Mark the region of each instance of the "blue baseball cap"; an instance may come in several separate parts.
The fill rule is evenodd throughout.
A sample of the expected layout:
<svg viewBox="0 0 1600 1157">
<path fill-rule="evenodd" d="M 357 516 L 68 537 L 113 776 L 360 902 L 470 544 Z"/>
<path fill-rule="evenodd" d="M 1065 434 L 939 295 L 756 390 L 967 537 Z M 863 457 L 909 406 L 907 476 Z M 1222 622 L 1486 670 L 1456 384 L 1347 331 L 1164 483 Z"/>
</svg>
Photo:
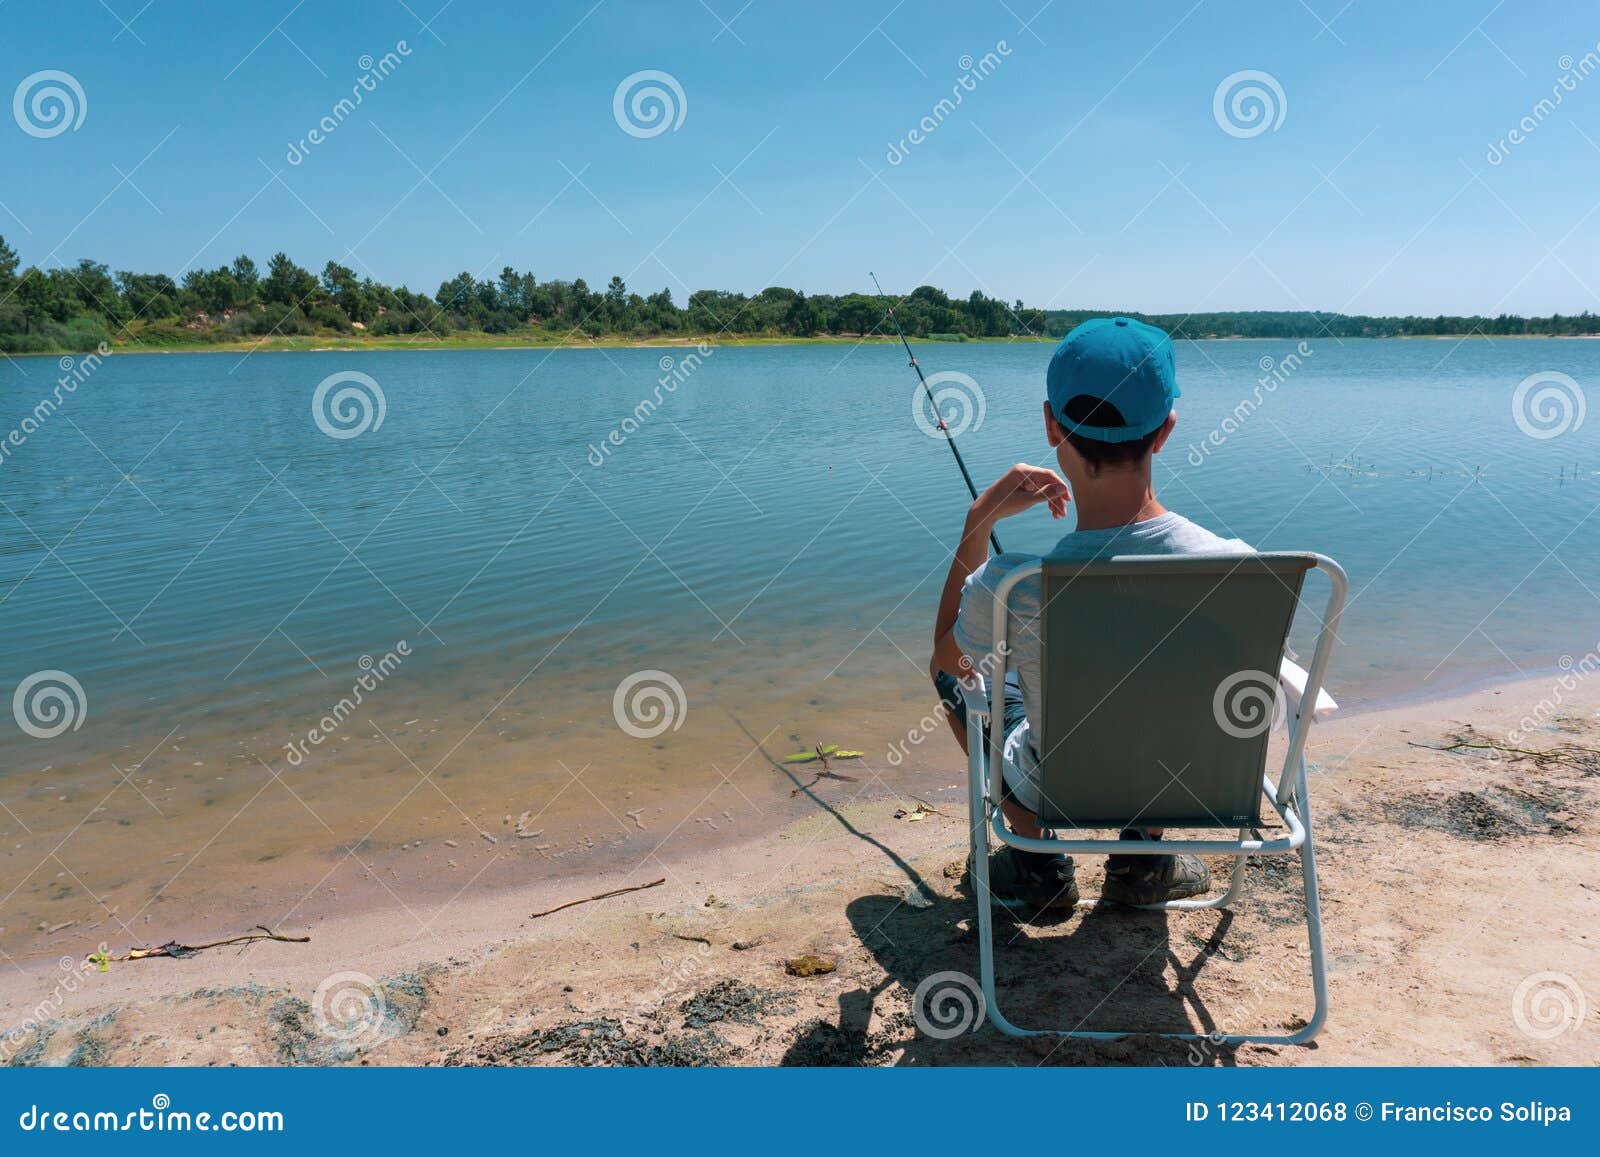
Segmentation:
<svg viewBox="0 0 1600 1157">
<path fill-rule="evenodd" d="M 1166 419 L 1181 392 L 1176 381 L 1174 351 L 1169 335 L 1159 328 L 1127 317 L 1106 317 L 1087 320 L 1070 331 L 1055 350 L 1047 370 L 1047 395 L 1052 412 L 1067 431 L 1097 441 L 1116 443 L 1133 441 L 1153 433 Z M 1127 424 L 1119 426 L 1092 425 L 1068 420 L 1065 411 L 1069 399 L 1084 395 L 1113 404 Z"/>
</svg>

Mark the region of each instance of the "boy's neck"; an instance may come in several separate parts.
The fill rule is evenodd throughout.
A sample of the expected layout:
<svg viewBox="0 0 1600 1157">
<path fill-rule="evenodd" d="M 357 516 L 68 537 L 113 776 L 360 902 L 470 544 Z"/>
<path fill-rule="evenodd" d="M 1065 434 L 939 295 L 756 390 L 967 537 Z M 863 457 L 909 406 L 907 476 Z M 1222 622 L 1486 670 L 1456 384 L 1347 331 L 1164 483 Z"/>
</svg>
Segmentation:
<svg viewBox="0 0 1600 1157">
<path fill-rule="evenodd" d="M 1103 471 L 1099 476 L 1082 481 L 1074 490 L 1073 499 L 1078 530 L 1104 530 L 1129 525 L 1157 517 L 1167 511 L 1155 497 L 1149 471 Z"/>
</svg>

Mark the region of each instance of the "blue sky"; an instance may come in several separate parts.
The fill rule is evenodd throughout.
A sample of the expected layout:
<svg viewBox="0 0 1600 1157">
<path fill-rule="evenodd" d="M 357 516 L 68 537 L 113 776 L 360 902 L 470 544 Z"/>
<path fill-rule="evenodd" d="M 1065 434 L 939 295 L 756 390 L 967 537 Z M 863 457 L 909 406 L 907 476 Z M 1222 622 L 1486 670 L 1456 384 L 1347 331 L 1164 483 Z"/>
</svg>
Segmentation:
<svg viewBox="0 0 1600 1157">
<path fill-rule="evenodd" d="M 429 292 L 454 271 L 494 274 L 507 263 L 545 277 L 625 278 L 635 290 L 788 286 L 831 293 L 865 288 L 870 267 L 895 291 L 923 282 L 1050 306 L 1148 309 L 1317 308 L 1369 313 L 1571 312 L 1599 308 L 1600 73 L 1577 80 L 1546 115 L 1532 110 L 1600 39 L 1600 21 L 1591 5 L 1548 3 L 1535 22 L 1515 3 L 1392 4 L 1366 0 L 1085 4 L 1038 0 L 778 4 L 777 0 L 526 4 L 383 0 L 327 5 L 280 0 L 215 6 L 164 0 L 7 0 L 4 91 L 42 69 L 68 72 L 82 88 L 86 110 L 80 127 L 41 138 L 0 117 L 0 233 L 32 264 L 96 257 L 120 268 L 170 272 L 283 249 L 313 270 L 333 256 L 374 277 Z M 612 112 L 618 83 L 641 69 L 670 73 L 685 94 L 682 124 L 649 138 L 623 132 Z M 1251 137 L 1223 131 L 1212 100 L 1224 78 L 1246 69 L 1269 74 L 1283 93 L 1281 124 Z M 357 83 L 364 54 L 378 58 L 404 40 L 410 53 L 297 165 L 285 155 Z M 1000 60 L 946 115 L 934 109 L 985 52 Z M 928 115 L 938 126 L 894 165 L 885 155 Z M 1528 115 L 1537 126 L 1492 165 L 1486 153 Z"/>
</svg>

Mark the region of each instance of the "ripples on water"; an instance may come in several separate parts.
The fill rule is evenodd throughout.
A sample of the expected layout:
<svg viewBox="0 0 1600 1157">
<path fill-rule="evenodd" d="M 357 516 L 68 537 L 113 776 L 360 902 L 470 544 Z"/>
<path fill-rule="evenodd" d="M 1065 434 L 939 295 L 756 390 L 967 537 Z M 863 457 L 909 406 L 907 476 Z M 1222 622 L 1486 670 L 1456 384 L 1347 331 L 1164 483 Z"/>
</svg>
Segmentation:
<svg viewBox="0 0 1600 1157">
<path fill-rule="evenodd" d="M 494 694 L 544 660 L 523 686 L 543 696 L 603 685 L 638 665 L 670 668 L 688 684 L 717 673 L 820 672 L 915 683 L 920 660 L 945 555 L 965 503 L 949 454 L 911 421 L 914 379 L 889 347 L 728 348 L 714 353 L 596 468 L 587 459 L 661 376 L 659 350 L 115 356 L 5 463 L 3 556 L 8 686 L 42 665 L 73 671 L 109 719 L 230 712 L 325 691 L 311 663 L 336 677 L 406 637 L 419 652 L 407 680 Z M 1553 665 L 1561 653 L 1594 644 L 1596 533 L 1595 424 L 1541 442 L 1514 425 L 1509 400 L 1518 380 L 1542 368 L 1600 380 L 1593 342 L 1312 342 L 1313 355 L 1206 457 L 1191 451 L 1254 386 L 1262 356 L 1282 358 L 1293 343 L 1215 342 L 1181 347 L 1181 424 L 1160 463 L 1160 492 L 1171 507 L 1265 547 L 1320 549 L 1345 563 L 1356 593 L 1337 672 L 1353 701 L 1423 691 L 1477 675 Z M 976 476 L 987 480 L 1012 459 L 1047 461 L 1036 408 L 1048 345 L 928 345 L 929 368 L 968 373 L 987 394 L 984 422 L 961 442 Z M 329 439 L 310 419 L 310 392 L 328 372 L 353 368 L 372 374 L 387 395 L 385 424 L 352 440 Z M 5 404 L 19 420 L 56 367 L 36 358 L 9 370 Z M 1060 530 L 1041 515 L 1001 527 L 1012 549 L 1044 550 Z M 594 702 L 594 723 L 605 727 L 609 702 Z"/>
<path fill-rule="evenodd" d="M 880 751 L 922 711 L 929 624 L 966 497 L 947 450 L 912 421 L 915 380 L 891 346 L 727 348 L 714 352 L 597 468 L 588 454 L 656 388 L 661 350 L 487 351 L 113 356 L 0 466 L 0 592 L 6 642 L 0 688 L 45 667 L 70 671 L 89 697 L 87 725 L 47 743 L 4 729 L 5 772 L 97 765 L 112 751 L 131 762 L 172 727 L 224 744 L 235 760 L 274 760 L 350 690 L 361 661 L 407 640 L 414 652 L 372 697 L 371 717 L 409 761 L 464 777 L 504 757 L 492 743 L 516 743 L 516 773 L 547 787 L 590 762 L 613 784 L 652 777 L 713 784 L 763 737 L 778 755 L 793 742 L 839 742 Z M 1513 423 L 1512 391 L 1529 373 L 1556 369 L 1592 386 L 1600 380 L 1600 345 L 1584 341 L 1325 341 L 1208 456 L 1188 453 L 1255 388 L 1262 357 L 1284 358 L 1294 342 L 1214 342 L 1180 346 L 1180 425 L 1157 473 L 1168 506 L 1262 547 L 1318 549 L 1346 565 L 1354 594 L 1332 683 L 1348 704 L 1441 690 L 1484 676 L 1547 668 L 1596 646 L 1600 422 L 1540 441 Z M 986 481 L 1014 460 L 1049 461 L 1038 415 L 1048 344 L 925 345 L 926 367 L 969 374 L 986 394 L 984 422 L 961 438 L 973 474 Z M 688 697 L 682 728 L 650 741 L 622 735 L 611 714 L 618 679 L 644 667 L 670 671 Z M 327 437 L 311 419 L 311 394 L 324 376 L 343 369 L 370 373 L 387 397 L 383 426 L 346 441 Z M 55 361 L 31 358 L 1 367 L 5 426 L 16 426 L 55 381 Z M 1045 550 L 1064 529 L 1039 512 L 1000 527 L 1009 549 Z M 327 751 L 360 735 L 401 764 L 362 716 Z M 482 808 L 507 807 L 485 788 Z"/>
</svg>

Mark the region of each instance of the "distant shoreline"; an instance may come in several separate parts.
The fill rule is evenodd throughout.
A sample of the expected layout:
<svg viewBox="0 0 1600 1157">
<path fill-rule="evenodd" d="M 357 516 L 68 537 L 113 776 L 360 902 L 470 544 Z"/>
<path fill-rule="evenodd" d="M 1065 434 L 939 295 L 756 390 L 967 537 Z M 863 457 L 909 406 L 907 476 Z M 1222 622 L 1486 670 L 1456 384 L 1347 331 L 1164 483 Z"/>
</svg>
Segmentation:
<svg viewBox="0 0 1600 1157">
<path fill-rule="evenodd" d="M 113 354 L 261 353 L 302 352 L 485 350 L 490 351 L 609 349 L 683 349 L 706 343 L 719 347 L 844 346 L 870 343 L 898 345 L 898 337 L 872 334 L 804 337 L 782 336 L 740 336 L 714 340 L 716 335 L 697 335 L 678 338 L 654 337 L 647 339 L 606 338 L 589 341 L 542 340 L 508 341 L 504 335 L 415 341 L 396 338 L 333 338 L 295 337 L 253 342 L 205 342 L 155 345 L 119 344 L 110 347 Z M 1600 334 L 1501 334 L 1406 334 L 1365 337 L 1341 337 L 1339 341 L 1384 341 L 1597 340 Z M 915 345 L 1005 344 L 1051 344 L 1060 339 L 1043 336 L 967 337 L 962 341 L 921 338 L 913 339 Z M 1290 335 L 1266 337 L 1215 335 L 1190 341 L 1278 342 L 1310 340 L 1316 335 Z M 94 351 L 65 348 L 4 355 L 14 360 L 74 356 Z"/>
</svg>

